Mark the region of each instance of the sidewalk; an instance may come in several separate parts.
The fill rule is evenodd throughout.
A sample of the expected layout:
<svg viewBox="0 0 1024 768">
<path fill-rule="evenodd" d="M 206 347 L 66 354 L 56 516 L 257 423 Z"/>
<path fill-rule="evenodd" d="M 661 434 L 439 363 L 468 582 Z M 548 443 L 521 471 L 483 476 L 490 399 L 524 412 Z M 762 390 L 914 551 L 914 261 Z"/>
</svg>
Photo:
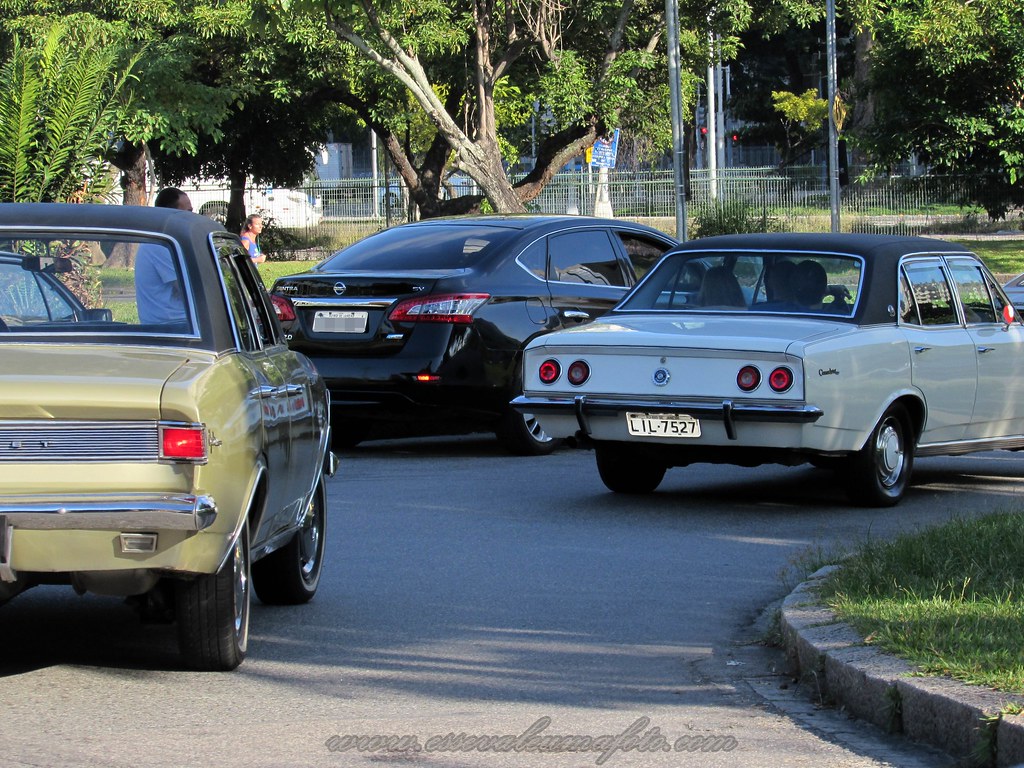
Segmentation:
<svg viewBox="0 0 1024 768">
<path fill-rule="evenodd" d="M 910 738 L 945 751 L 966 766 L 1024 767 L 1024 715 L 1001 714 L 1008 704 L 1024 707 L 1024 696 L 1002 693 L 944 678 L 916 676 L 914 666 L 867 645 L 851 626 L 838 621 L 833 613 L 817 601 L 815 585 L 833 566 L 816 572 L 783 601 L 781 626 L 788 654 L 796 662 L 801 678 L 812 680 L 823 699 L 843 708 L 855 717 L 870 722 L 890 732 L 901 732 Z"/>
</svg>

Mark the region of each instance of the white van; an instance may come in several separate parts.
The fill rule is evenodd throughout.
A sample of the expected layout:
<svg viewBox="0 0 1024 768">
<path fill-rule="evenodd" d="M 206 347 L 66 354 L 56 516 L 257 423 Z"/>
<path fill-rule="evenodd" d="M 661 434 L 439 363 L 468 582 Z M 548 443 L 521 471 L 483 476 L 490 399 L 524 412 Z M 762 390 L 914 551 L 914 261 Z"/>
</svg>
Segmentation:
<svg viewBox="0 0 1024 768">
<path fill-rule="evenodd" d="M 273 219 L 276 226 L 291 228 L 306 228 L 318 226 L 324 217 L 320 200 L 301 191 L 271 187 L 249 187 L 245 190 L 244 200 L 247 215 L 260 214 Z M 187 183 L 178 187 L 188 195 L 196 212 L 213 218 L 223 223 L 226 218 L 230 189 L 228 182 L 216 182 Z"/>
</svg>

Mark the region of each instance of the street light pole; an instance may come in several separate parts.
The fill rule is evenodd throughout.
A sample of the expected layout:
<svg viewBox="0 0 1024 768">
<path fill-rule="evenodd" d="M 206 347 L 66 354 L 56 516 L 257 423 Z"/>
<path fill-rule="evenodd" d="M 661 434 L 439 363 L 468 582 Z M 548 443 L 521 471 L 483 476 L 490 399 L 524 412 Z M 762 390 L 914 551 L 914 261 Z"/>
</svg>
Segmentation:
<svg viewBox="0 0 1024 768">
<path fill-rule="evenodd" d="M 676 226 L 677 240 L 687 241 L 686 180 L 685 174 L 687 166 L 682 114 L 679 55 L 678 0 L 666 0 L 667 45 L 673 155 L 674 180 L 676 192 Z"/>
<path fill-rule="evenodd" d="M 840 231 L 839 182 L 838 154 L 837 103 L 836 46 L 835 15 L 835 0 L 827 0 L 826 5 L 827 86 L 828 112 L 828 168 L 831 221 L 831 230 L 834 234 Z"/>
</svg>

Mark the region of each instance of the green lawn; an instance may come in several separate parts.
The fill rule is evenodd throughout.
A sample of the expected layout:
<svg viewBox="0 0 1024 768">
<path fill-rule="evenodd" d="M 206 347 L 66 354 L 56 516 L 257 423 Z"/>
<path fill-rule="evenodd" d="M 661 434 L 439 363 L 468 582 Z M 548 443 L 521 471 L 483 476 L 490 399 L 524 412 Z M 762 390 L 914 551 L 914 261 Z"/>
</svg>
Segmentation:
<svg viewBox="0 0 1024 768">
<path fill-rule="evenodd" d="M 867 642 L 917 665 L 925 674 L 942 675 L 1007 692 L 1024 693 L 1024 529 L 1024 513 L 1016 512 L 991 515 L 973 520 L 958 519 L 921 533 L 903 535 L 891 541 L 869 541 L 860 545 L 823 584 L 822 596 L 827 604 L 866 638 Z"/>
<path fill-rule="evenodd" d="M 1016 275 L 1024 272 L 1024 239 L 988 240 L 978 240 L 966 238 L 956 238 L 955 241 L 961 244 L 981 257 L 992 272 L 998 275 Z"/>
</svg>

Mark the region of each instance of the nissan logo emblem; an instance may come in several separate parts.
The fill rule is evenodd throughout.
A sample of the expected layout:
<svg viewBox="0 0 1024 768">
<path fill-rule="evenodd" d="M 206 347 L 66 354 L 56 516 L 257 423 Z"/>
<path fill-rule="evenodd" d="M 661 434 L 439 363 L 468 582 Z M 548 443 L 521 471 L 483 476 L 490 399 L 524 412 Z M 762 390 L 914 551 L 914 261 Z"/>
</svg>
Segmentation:
<svg viewBox="0 0 1024 768">
<path fill-rule="evenodd" d="M 653 374 L 652 378 L 653 382 L 656 386 L 664 386 L 669 382 L 671 375 L 667 368 L 658 368 Z"/>
<path fill-rule="evenodd" d="M 347 287 L 344 283 L 339 281 L 340 282 L 335 283 L 333 287 L 334 293 L 339 296 L 345 293 L 347 289 Z"/>
</svg>

